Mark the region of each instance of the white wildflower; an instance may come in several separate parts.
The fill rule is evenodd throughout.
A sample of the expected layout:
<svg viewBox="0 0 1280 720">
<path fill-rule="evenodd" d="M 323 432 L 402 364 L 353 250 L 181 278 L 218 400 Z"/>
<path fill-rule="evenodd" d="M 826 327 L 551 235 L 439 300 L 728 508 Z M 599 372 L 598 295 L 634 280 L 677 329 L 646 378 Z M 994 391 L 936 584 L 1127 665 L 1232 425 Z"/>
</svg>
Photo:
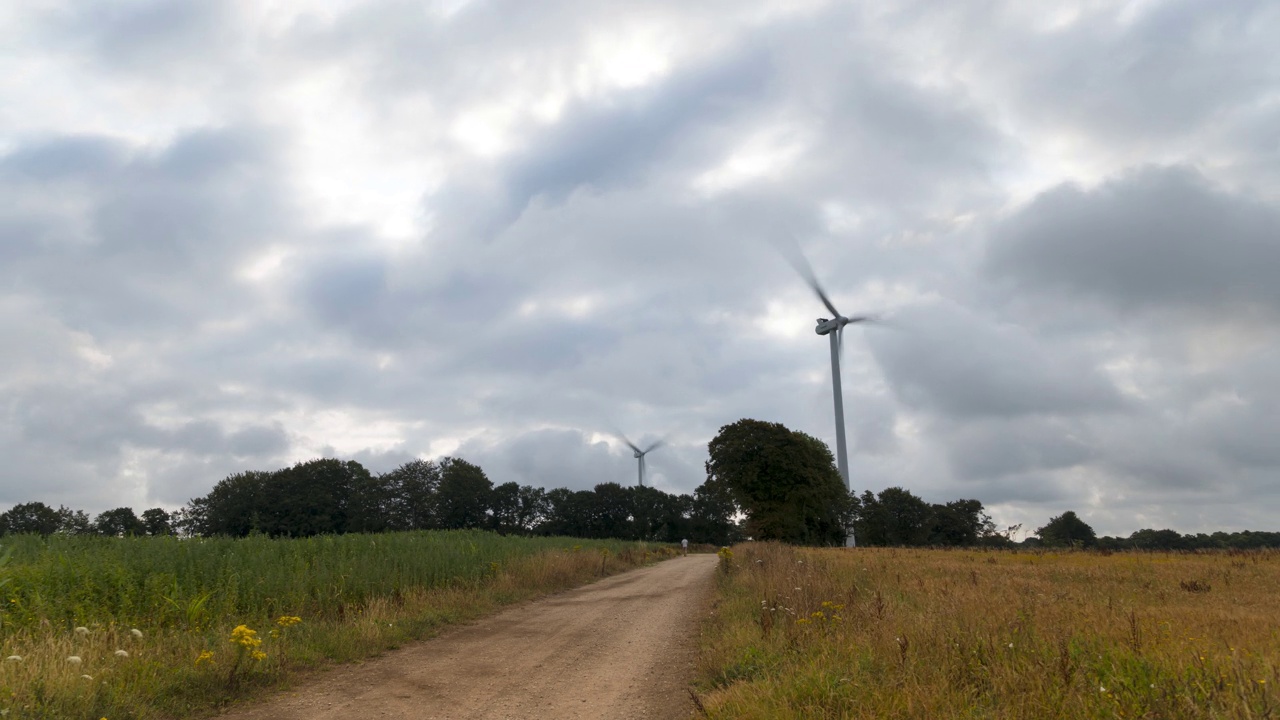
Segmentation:
<svg viewBox="0 0 1280 720">
<path fill-rule="evenodd" d="M 77 634 L 83 636 L 88 635 L 89 631 L 87 627 L 80 626 L 75 628 L 74 631 Z"/>
<path fill-rule="evenodd" d="M 119 649 L 114 652 L 115 657 L 127 658 L 129 657 L 129 653 L 123 649 Z"/>
<path fill-rule="evenodd" d="M 135 638 L 141 639 L 143 636 L 143 632 L 135 627 L 130 630 L 130 634 Z"/>
<path fill-rule="evenodd" d="M 18 655 L 11 655 L 6 658 L 6 662 L 23 662 L 23 658 Z"/>
<path fill-rule="evenodd" d="M 85 674 L 79 676 L 83 679 L 91 681 L 94 679 L 92 676 Z"/>
<path fill-rule="evenodd" d="M 83 661 L 79 656 L 70 656 L 67 658 L 67 662 L 68 662 L 74 665 L 78 665 Z"/>
</svg>

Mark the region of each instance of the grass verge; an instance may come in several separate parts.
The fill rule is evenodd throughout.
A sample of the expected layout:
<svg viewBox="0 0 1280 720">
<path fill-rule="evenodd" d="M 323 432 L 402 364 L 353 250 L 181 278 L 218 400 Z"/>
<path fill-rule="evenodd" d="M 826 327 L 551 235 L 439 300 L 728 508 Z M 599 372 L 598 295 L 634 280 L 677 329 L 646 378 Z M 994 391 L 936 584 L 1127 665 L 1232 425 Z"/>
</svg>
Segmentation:
<svg viewBox="0 0 1280 720">
<path fill-rule="evenodd" d="M 0 571 L 0 644 L 0 706 L 0 715 L 8 718 L 144 720 L 208 716 L 224 705 L 282 685 L 300 671 L 369 656 L 433 634 L 442 626 L 483 616 L 504 605 L 563 590 L 674 555 L 673 547 L 562 538 L 514 538 L 479 532 L 451 531 L 278 540 L 181 540 L 162 538 L 4 538 L 12 557 Z"/>
<path fill-rule="evenodd" d="M 1280 716 L 1280 602 L 1280 553 L 1272 551 L 1196 553 L 1080 553 L 867 549 L 806 549 L 751 542 L 722 553 L 716 601 L 704 625 L 699 672 L 699 700 L 707 718 L 731 718 L 1263 718 Z"/>
</svg>

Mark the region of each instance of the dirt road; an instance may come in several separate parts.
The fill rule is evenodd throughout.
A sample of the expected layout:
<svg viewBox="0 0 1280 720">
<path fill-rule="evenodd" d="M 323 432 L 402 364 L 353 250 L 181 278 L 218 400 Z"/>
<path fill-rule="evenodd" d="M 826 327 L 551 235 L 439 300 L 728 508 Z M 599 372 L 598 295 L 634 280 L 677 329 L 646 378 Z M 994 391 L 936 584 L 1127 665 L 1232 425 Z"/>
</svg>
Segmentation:
<svg viewBox="0 0 1280 720">
<path fill-rule="evenodd" d="M 221 716 L 221 720 L 508 719 L 538 718 L 607 720 L 688 718 L 692 709 L 687 687 L 692 674 L 698 616 L 718 559 L 713 555 L 691 555 L 602 580 L 597 583 L 507 610 L 499 614 L 355 666 L 337 668 L 275 698 Z"/>
</svg>

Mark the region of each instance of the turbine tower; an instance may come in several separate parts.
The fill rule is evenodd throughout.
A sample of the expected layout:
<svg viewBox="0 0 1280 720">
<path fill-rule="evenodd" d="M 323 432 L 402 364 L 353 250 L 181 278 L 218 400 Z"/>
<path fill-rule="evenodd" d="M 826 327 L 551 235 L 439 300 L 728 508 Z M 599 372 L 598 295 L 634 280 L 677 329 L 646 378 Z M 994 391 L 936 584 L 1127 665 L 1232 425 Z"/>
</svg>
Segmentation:
<svg viewBox="0 0 1280 720">
<path fill-rule="evenodd" d="M 634 456 L 638 461 L 638 480 L 640 488 L 645 486 L 645 456 L 650 452 L 658 448 L 663 445 L 663 440 L 659 439 L 651 444 L 646 448 L 642 450 L 623 435 L 619 434 L 619 438 L 629 447 L 633 450 Z"/>
</svg>

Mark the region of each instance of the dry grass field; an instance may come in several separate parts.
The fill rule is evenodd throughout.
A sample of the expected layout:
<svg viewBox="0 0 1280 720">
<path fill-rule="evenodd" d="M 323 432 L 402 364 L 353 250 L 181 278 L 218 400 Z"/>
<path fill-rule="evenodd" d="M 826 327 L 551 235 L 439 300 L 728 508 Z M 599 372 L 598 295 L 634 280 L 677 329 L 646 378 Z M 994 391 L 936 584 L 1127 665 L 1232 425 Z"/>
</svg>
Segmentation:
<svg viewBox="0 0 1280 720">
<path fill-rule="evenodd" d="M 744 544 L 722 552 L 718 594 L 703 631 L 699 700 L 708 718 L 1257 718 L 1280 716 L 1280 552 L 1122 553 L 874 549 L 802 549 L 773 544 Z"/>
</svg>

